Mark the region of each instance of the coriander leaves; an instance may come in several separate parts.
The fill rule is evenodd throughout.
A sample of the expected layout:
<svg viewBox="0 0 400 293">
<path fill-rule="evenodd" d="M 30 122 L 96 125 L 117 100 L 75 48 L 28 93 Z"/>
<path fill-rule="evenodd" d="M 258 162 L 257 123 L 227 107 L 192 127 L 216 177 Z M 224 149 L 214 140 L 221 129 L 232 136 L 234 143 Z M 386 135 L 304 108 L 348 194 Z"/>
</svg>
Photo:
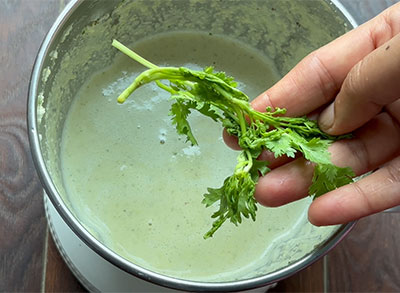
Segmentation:
<svg viewBox="0 0 400 293">
<path fill-rule="evenodd" d="M 254 197 L 255 187 L 260 177 L 270 171 L 266 162 L 257 160 L 263 150 L 268 150 L 274 153 L 275 157 L 286 156 L 294 158 L 297 153 L 302 153 L 305 158 L 315 164 L 315 168 L 312 183 L 309 189 L 309 195 L 315 198 L 329 191 L 351 182 L 354 174 L 350 168 L 342 168 L 332 165 L 328 148 L 333 141 L 347 136 L 333 137 L 322 132 L 318 127 L 317 123 L 305 117 L 284 117 L 285 109 L 275 109 L 267 108 L 264 113 L 253 110 L 250 106 L 248 97 L 236 88 L 237 85 L 233 78 L 222 72 L 214 72 L 213 67 L 208 67 L 201 71 L 197 71 L 182 67 L 158 67 L 135 53 L 114 39 L 112 45 L 149 69 L 139 75 L 128 88 L 124 90 L 118 98 L 118 102 L 123 103 L 131 93 L 141 86 L 154 81 L 162 89 L 170 93 L 172 102 L 169 114 L 178 134 L 186 136 L 187 141 L 194 145 L 198 144 L 187 119 L 192 111 L 197 111 L 223 125 L 229 134 L 237 136 L 239 145 L 242 150 L 238 157 L 236 166 L 233 174 L 224 180 L 222 187 L 216 189 L 209 188 L 202 202 L 207 207 L 219 203 L 219 208 L 212 216 L 215 220 L 210 230 L 203 237 L 210 238 L 227 219 L 235 225 L 241 224 L 243 218 L 256 219 L 257 204 Z M 169 82 L 162 84 L 161 79 Z"/>
</svg>

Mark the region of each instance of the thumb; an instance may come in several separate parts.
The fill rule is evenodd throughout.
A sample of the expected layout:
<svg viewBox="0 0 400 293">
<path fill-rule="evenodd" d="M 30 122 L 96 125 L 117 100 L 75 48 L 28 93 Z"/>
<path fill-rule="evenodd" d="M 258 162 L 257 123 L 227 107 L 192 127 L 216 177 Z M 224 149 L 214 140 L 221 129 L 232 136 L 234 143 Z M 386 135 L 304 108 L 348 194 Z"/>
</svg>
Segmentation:
<svg viewBox="0 0 400 293">
<path fill-rule="evenodd" d="M 321 114 L 319 118 L 319 125 L 322 130 L 331 135 L 338 135 L 353 131 L 361 126 L 381 111 L 384 106 L 400 98 L 400 33 L 369 54 L 352 68 L 343 82 L 341 89 L 334 102 L 325 109 Z"/>
</svg>

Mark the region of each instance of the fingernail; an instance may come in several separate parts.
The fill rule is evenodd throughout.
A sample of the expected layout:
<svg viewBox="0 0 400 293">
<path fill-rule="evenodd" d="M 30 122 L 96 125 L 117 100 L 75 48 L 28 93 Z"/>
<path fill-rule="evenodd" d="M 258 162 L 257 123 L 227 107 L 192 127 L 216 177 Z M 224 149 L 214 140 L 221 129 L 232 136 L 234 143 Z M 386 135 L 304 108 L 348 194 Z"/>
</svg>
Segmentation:
<svg viewBox="0 0 400 293">
<path fill-rule="evenodd" d="M 320 129 L 325 131 L 330 129 L 333 125 L 334 121 L 334 103 L 331 103 L 321 114 L 318 121 Z"/>
</svg>

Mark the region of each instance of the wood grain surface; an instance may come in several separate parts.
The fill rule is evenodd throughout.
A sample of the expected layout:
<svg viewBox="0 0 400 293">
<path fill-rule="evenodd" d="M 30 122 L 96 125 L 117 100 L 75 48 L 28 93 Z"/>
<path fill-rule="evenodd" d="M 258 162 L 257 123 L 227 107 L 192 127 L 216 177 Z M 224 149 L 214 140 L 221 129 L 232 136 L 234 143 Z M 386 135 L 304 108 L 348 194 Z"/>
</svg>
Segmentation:
<svg viewBox="0 0 400 293">
<path fill-rule="evenodd" d="M 60 11 L 60 3 L 56 1 L 36 0 L 32 1 L 22 0 L 0 0 L 0 148 L 0 291 L 40 291 L 42 284 L 44 245 L 46 226 L 42 205 L 42 189 L 34 169 L 30 154 L 26 131 L 26 110 L 27 92 L 32 65 L 43 37 Z"/>
<path fill-rule="evenodd" d="M 44 286 L 44 292 L 88 292 L 78 281 L 69 269 L 63 260 L 49 232 L 47 252 L 46 270 Z"/>
<path fill-rule="evenodd" d="M 36 54 L 41 42 L 49 28 L 69 0 L 0 0 L 0 232 L 0 292 L 86 292 L 62 260 L 47 230 L 42 201 L 42 188 L 35 172 L 29 150 L 26 125 L 26 107 L 29 78 Z M 279 283 L 271 292 L 400 292 L 400 249 L 398 245 L 400 238 L 399 224 L 400 214 L 379 214 L 361 220 L 348 237 L 326 257 L 299 273 Z M 348 0 L 344 3 L 359 23 L 372 17 L 388 6 L 396 2 L 395 0 Z"/>
<path fill-rule="evenodd" d="M 334 292 L 400 292 L 400 228 L 400 213 L 392 213 L 388 214 L 380 213 L 360 220 L 353 231 L 328 256 L 328 275 L 329 291 Z"/>
</svg>

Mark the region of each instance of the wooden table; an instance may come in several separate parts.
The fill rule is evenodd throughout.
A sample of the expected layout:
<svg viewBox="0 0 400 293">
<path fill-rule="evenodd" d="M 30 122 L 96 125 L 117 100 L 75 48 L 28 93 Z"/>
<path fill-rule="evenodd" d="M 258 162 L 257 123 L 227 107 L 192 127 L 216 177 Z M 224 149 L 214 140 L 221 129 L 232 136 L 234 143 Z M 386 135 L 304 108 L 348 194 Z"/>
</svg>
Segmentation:
<svg viewBox="0 0 400 293">
<path fill-rule="evenodd" d="M 0 193 L 0 292 L 43 291 L 52 292 L 85 291 L 63 262 L 48 232 L 43 208 L 42 189 L 33 165 L 29 149 L 26 126 L 26 105 L 28 85 L 31 71 L 38 48 L 47 31 L 68 0 L 0 0 Z M 400 233 L 399 228 L 400 214 L 380 214 L 361 220 L 348 237 L 326 257 L 303 271 L 278 284 L 274 292 L 344 292 L 382 292 L 387 291 L 400 292 Z M 364 21 L 396 1 L 392 0 L 353 0 L 346 4 L 359 21 Z"/>
</svg>

